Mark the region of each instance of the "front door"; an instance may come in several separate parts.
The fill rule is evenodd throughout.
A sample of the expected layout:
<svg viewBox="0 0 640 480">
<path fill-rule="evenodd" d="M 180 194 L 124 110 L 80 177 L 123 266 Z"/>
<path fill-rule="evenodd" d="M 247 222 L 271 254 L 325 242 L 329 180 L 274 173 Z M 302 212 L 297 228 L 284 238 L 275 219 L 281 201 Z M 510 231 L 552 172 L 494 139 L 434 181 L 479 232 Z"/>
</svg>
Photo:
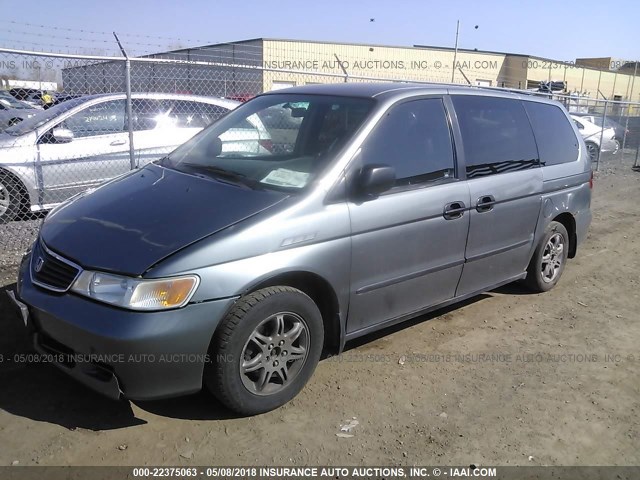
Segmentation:
<svg viewBox="0 0 640 480">
<path fill-rule="evenodd" d="M 77 193 L 130 170 L 129 141 L 125 126 L 125 100 L 109 100 L 86 107 L 67 118 L 43 134 L 38 141 L 38 161 L 36 165 L 42 182 L 42 203 L 46 205 L 58 203 Z M 73 134 L 73 140 L 63 143 L 54 138 L 53 131 L 58 128 L 70 130 Z"/>
<path fill-rule="evenodd" d="M 352 230 L 352 261 L 350 302 L 347 329 L 350 333 L 417 311 L 452 298 L 461 275 L 469 221 L 468 212 L 463 211 L 469 205 L 469 193 L 466 183 L 457 179 L 450 127 L 442 97 L 408 101 L 395 105 L 387 112 L 364 143 L 356 167 L 371 164 L 386 164 L 394 167 L 396 172 L 396 184 L 391 190 L 370 201 L 349 201 Z"/>
</svg>

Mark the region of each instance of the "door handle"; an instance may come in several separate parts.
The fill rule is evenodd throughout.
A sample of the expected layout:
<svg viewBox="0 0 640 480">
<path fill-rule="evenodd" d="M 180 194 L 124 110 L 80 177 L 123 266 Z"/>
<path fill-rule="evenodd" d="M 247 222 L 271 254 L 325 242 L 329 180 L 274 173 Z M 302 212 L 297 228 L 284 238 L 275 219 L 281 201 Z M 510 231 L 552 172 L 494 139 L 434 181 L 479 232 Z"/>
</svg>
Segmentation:
<svg viewBox="0 0 640 480">
<path fill-rule="evenodd" d="M 491 195 L 486 195 L 479 197 L 476 204 L 476 208 L 477 212 L 481 213 L 486 212 L 493 210 L 494 206 L 496 202 L 494 197 Z"/>
<path fill-rule="evenodd" d="M 110 143 L 110 146 L 118 146 L 123 145 L 127 143 L 126 140 L 115 140 Z"/>
<path fill-rule="evenodd" d="M 460 201 L 455 201 L 447 204 L 444 208 L 443 215 L 446 220 L 451 220 L 459 218 L 463 216 L 466 209 L 464 202 Z"/>
</svg>

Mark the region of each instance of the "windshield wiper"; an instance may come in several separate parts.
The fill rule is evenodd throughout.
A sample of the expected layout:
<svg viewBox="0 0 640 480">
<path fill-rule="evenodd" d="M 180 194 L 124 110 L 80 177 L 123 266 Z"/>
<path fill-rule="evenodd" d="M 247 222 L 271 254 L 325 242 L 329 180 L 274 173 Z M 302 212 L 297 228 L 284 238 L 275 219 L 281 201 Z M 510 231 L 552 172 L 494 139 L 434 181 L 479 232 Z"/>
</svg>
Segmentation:
<svg viewBox="0 0 640 480">
<path fill-rule="evenodd" d="M 218 180 L 238 185 L 248 186 L 252 188 L 259 188 L 259 184 L 256 180 L 252 179 L 241 173 L 229 170 L 219 167 L 211 165 L 205 165 L 198 163 L 184 162 L 177 165 L 182 165 L 194 170 L 198 170 L 202 171 Z"/>
</svg>

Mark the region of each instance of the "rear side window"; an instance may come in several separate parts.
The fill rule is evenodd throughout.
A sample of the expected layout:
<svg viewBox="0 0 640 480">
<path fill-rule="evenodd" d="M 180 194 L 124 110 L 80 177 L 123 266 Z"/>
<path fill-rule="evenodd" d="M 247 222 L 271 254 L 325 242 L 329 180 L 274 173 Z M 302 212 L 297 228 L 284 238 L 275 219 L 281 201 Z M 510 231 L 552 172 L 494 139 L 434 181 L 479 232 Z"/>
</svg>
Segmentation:
<svg viewBox="0 0 640 480">
<path fill-rule="evenodd" d="M 178 128 L 204 128 L 224 115 L 230 110 L 224 107 L 199 102 L 182 100 L 174 100 L 167 102 L 170 106 L 170 115 Z"/>
<path fill-rule="evenodd" d="M 455 177 L 455 168 L 453 150 L 449 127 L 442 99 L 424 99 L 406 102 L 391 108 L 386 114 L 366 141 L 363 147 L 364 164 L 386 164 L 394 167 L 396 174 L 396 186 L 420 184 Z"/>
<path fill-rule="evenodd" d="M 564 113 L 558 106 L 534 102 L 523 102 L 526 110 L 531 122 L 537 142 L 541 164 L 547 166 L 571 162 L 576 160 L 578 156 L 578 140 L 567 118 Z"/>
<path fill-rule="evenodd" d="M 458 95 L 452 97 L 462 135 L 466 161 L 467 178 L 475 178 L 483 176 L 537 167 L 539 163 L 536 145 L 529 121 L 523 106 L 519 100 L 484 96 Z"/>
</svg>

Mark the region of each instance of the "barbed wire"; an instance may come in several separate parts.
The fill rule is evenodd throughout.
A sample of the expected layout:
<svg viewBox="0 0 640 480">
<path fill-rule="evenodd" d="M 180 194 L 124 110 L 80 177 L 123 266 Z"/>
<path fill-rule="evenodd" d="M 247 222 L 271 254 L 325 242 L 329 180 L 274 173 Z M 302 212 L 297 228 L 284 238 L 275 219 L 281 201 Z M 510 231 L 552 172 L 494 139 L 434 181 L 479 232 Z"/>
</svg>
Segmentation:
<svg viewBox="0 0 640 480">
<path fill-rule="evenodd" d="M 18 22 L 14 20 L 0 20 L 0 23 L 7 23 L 31 27 L 55 30 L 72 32 L 76 32 L 100 35 L 107 35 L 112 37 L 113 32 L 82 29 L 78 29 L 48 25 L 36 24 L 24 22 Z M 148 35 L 133 33 L 119 32 L 119 34 L 131 37 L 177 41 L 200 43 L 204 44 L 210 42 L 207 40 L 189 39 L 164 36 Z"/>
</svg>

